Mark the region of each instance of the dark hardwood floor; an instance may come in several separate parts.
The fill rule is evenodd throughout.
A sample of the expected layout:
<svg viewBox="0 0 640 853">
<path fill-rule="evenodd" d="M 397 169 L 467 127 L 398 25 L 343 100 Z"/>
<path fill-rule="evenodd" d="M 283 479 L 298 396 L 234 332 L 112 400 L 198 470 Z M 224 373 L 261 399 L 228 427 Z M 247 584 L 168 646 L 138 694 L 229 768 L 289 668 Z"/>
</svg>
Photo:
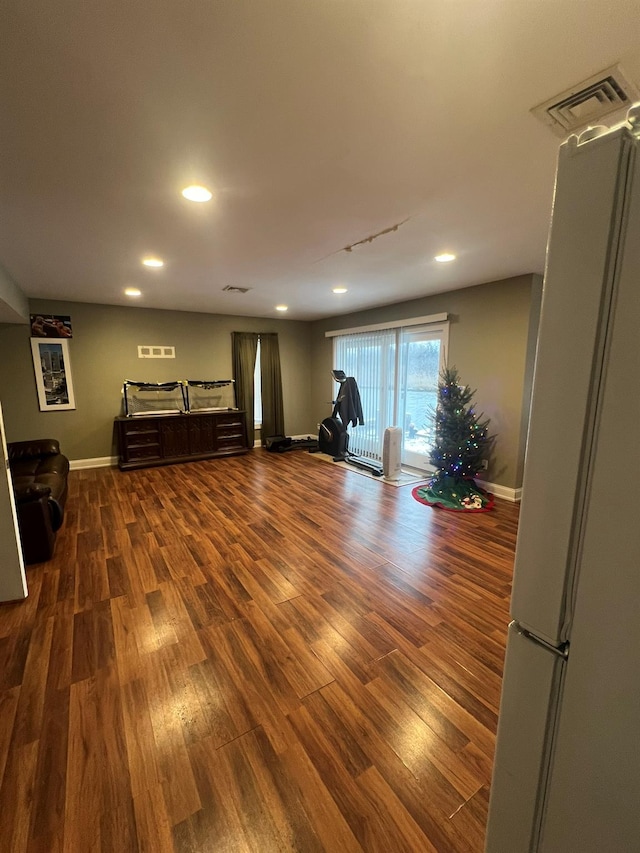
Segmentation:
<svg viewBox="0 0 640 853">
<path fill-rule="evenodd" d="M 395 488 L 325 464 L 302 451 L 277 456 L 256 451 L 247 456 L 123 473 L 112 468 L 72 472 L 66 518 L 52 562 L 27 569 L 30 595 L 25 603 L 0 605 L 0 848 L 4 851 L 109 851 L 252 851 L 332 851 L 439 851 L 482 851 L 500 687 L 518 508 L 500 500 L 491 514 L 457 514 L 433 510 L 411 499 L 411 486 Z"/>
</svg>

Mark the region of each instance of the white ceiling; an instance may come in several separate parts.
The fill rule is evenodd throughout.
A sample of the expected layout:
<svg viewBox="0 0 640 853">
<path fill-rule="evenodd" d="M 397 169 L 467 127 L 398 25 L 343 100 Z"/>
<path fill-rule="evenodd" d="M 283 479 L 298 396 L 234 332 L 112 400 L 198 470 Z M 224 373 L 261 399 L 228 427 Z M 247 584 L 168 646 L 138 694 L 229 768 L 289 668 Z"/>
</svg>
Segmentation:
<svg viewBox="0 0 640 853">
<path fill-rule="evenodd" d="M 558 138 L 529 114 L 530 108 L 618 61 L 636 83 L 640 82 L 640 0 L 217 0 L 74 0 L 3 0 L 0 43 L 1 115 L 0 260 L 27 296 L 130 305 L 123 287 L 136 284 L 144 293 L 136 306 L 276 317 L 275 304 L 287 303 L 291 319 L 314 319 L 543 269 Z M 198 206 L 181 198 L 180 188 L 195 181 L 215 190 L 214 202 Z M 339 250 L 409 218 L 403 226 L 349 252 Z M 162 271 L 144 270 L 139 261 L 147 253 L 166 259 Z M 432 256 L 446 249 L 459 254 L 453 265 L 437 265 Z M 226 285 L 252 288 L 245 296 L 221 292 Z M 340 297 L 330 291 L 339 283 L 350 289 Z"/>
</svg>

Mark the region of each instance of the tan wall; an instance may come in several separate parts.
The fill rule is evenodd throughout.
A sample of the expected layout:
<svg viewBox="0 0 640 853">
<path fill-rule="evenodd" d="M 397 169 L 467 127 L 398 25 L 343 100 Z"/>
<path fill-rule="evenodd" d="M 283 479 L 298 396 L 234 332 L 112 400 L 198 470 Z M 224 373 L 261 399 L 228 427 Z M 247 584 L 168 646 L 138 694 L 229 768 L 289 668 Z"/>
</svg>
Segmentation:
<svg viewBox="0 0 640 853">
<path fill-rule="evenodd" d="M 288 434 L 300 434 L 316 428 L 310 413 L 310 357 L 309 324 L 301 322 L 62 302 L 30 300 L 30 312 L 72 315 L 73 337 L 69 342 L 71 367 L 77 408 L 73 411 L 39 412 L 30 345 L 30 331 L 27 325 L 0 325 L 0 399 L 4 409 L 7 440 L 13 441 L 41 437 L 59 438 L 63 451 L 72 459 L 86 459 L 116 455 L 113 440 L 113 419 L 122 409 L 122 382 L 127 379 L 157 382 L 183 378 L 200 379 L 232 378 L 231 331 L 278 332 L 282 367 L 285 425 Z M 136 347 L 141 344 L 176 346 L 176 360 L 138 359 Z"/>
<path fill-rule="evenodd" d="M 316 423 L 331 414 L 328 402 L 335 394 L 336 386 L 330 376 L 332 366 L 332 341 L 323 335 L 326 331 L 392 321 L 445 312 L 450 315 L 450 330 L 448 364 L 457 367 L 464 382 L 477 390 L 475 400 L 477 407 L 491 419 L 491 431 L 497 435 L 495 450 L 487 476 L 489 481 L 513 488 L 521 487 L 524 452 L 523 413 L 523 395 L 532 364 L 532 348 L 529 344 L 529 336 L 537 331 L 537 319 L 530 330 L 530 307 L 539 297 L 539 276 L 526 275 L 324 320 L 312 323 L 312 408 Z"/>
</svg>

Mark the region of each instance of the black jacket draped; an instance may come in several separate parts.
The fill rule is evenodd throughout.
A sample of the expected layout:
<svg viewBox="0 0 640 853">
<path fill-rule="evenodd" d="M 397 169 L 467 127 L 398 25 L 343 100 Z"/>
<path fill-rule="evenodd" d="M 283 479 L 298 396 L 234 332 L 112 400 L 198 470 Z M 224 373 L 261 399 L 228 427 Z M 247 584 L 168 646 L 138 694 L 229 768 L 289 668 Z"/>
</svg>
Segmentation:
<svg viewBox="0 0 640 853">
<path fill-rule="evenodd" d="M 338 396 L 336 400 L 335 410 L 346 427 L 350 422 L 352 426 L 364 425 L 363 411 L 358 387 L 354 377 L 347 377 L 341 385 Z"/>
</svg>

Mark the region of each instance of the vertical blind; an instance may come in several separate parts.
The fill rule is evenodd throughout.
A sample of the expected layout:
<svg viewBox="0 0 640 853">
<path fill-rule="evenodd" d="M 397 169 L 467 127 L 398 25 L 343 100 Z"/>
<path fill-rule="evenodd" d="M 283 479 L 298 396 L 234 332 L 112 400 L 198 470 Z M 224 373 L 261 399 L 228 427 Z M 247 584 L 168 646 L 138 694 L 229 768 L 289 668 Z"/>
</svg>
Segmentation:
<svg viewBox="0 0 640 853">
<path fill-rule="evenodd" d="M 386 329 L 334 337 L 334 366 L 357 379 L 363 408 L 364 426 L 349 427 L 349 450 L 355 454 L 380 460 L 385 427 L 394 423 L 395 415 L 396 355 L 397 330 Z"/>
<path fill-rule="evenodd" d="M 350 452 L 376 460 L 381 460 L 385 428 L 398 424 L 403 429 L 403 461 L 419 467 L 422 463 L 414 456 L 423 457 L 428 454 L 432 440 L 430 425 L 430 412 L 436 408 L 438 376 L 445 361 L 448 326 L 447 322 L 405 327 L 370 328 L 362 331 L 348 330 L 346 334 L 332 333 L 334 344 L 334 367 L 355 378 L 359 388 L 363 411 L 364 425 L 348 426 Z"/>
</svg>

